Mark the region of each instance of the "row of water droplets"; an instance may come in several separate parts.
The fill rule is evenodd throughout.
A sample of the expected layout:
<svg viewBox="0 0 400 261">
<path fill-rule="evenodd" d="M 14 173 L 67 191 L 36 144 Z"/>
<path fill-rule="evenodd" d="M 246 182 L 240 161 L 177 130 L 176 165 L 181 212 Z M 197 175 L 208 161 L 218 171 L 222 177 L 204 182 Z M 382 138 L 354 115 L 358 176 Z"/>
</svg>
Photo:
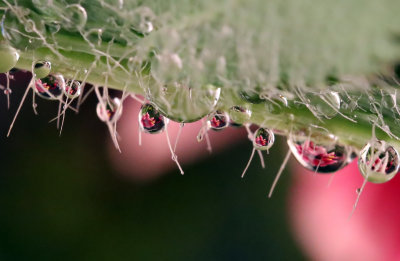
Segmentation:
<svg viewBox="0 0 400 261">
<path fill-rule="evenodd" d="M 341 145 L 333 135 L 327 135 L 323 137 L 315 137 L 302 131 L 294 133 L 289 133 L 288 141 L 289 151 L 270 191 L 270 197 L 291 153 L 302 166 L 316 173 L 335 173 L 350 163 L 357 155 L 353 148 Z M 202 141 L 208 130 L 220 131 L 230 126 L 238 127 L 243 126 L 247 129 L 249 138 L 253 145 L 251 157 L 241 177 L 243 177 L 256 151 L 268 151 L 274 143 L 274 131 L 268 128 L 260 127 L 254 133 L 250 129 L 250 121 L 252 113 L 250 109 L 244 106 L 232 106 L 228 112 L 215 109 L 219 98 L 219 94 L 215 99 L 214 106 L 206 117 L 198 136 L 198 142 Z M 356 192 L 360 195 L 367 182 L 382 183 L 389 181 L 397 174 L 400 166 L 399 155 L 396 149 L 385 142 L 377 139 L 373 133 L 373 137 L 360 152 L 358 163 L 360 171 L 366 181 Z M 47 61 L 37 61 L 32 65 L 33 77 L 27 91 L 32 88 L 39 97 L 50 100 L 57 100 L 64 105 L 64 110 L 58 115 L 65 115 L 65 111 L 74 99 L 78 98 L 82 92 L 81 83 L 73 79 L 66 82 L 62 75 L 56 74 L 51 74 L 51 63 Z M 169 120 L 167 115 L 162 113 L 154 103 L 144 101 L 138 115 L 139 128 L 142 132 L 150 134 L 157 134 L 167 130 Z M 96 110 L 99 119 L 108 124 L 110 128 L 110 133 L 115 136 L 115 141 L 117 145 L 115 126 L 122 114 L 122 101 L 116 97 L 112 98 L 98 94 L 98 89 L 95 85 L 99 100 Z M 332 93 L 330 97 L 332 106 L 340 106 L 340 99 L 336 93 Z M 176 143 L 173 149 L 168 139 L 173 159 L 184 174 L 175 155 Z M 241 93 L 243 99 L 253 103 L 257 102 L 246 94 Z M 18 55 L 11 50 L 10 55 L 17 63 Z M 283 104 L 287 106 L 286 97 L 279 96 Z M 11 92 L 8 86 L 5 92 L 8 96 Z M 3 72 L 13 66 L 12 64 L 6 68 L 2 68 Z M 183 127 L 184 121 L 180 121 Z M 137 99 L 136 95 L 131 96 Z M 261 154 L 259 159 L 263 159 Z"/>
<path fill-rule="evenodd" d="M 289 151 L 273 185 L 269 195 L 271 195 L 276 184 L 291 153 L 305 167 L 317 173 L 334 173 L 344 167 L 352 161 L 356 155 L 352 148 L 340 144 L 334 136 L 330 135 L 325 139 L 319 140 L 304 132 L 290 132 L 288 139 Z M 262 126 L 253 133 L 250 129 L 251 110 L 241 106 L 233 106 L 227 113 L 216 109 L 220 91 L 210 86 L 205 93 L 199 93 L 201 97 L 210 95 L 206 105 L 206 110 L 195 106 L 191 110 L 200 111 L 201 119 L 207 111 L 206 119 L 198 136 L 199 142 L 205 136 L 209 144 L 207 130 L 219 131 L 229 126 L 239 126 L 244 125 L 248 131 L 248 136 L 254 146 L 251 157 L 241 177 L 243 177 L 256 151 L 260 153 L 260 159 L 263 160 L 261 151 L 268 151 L 274 143 L 274 130 Z M 57 120 L 64 116 L 72 101 L 80 96 L 82 92 L 81 82 L 74 80 L 66 81 L 62 75 L 56 74 L 50 74 L 51 68 L 51 63 L 47 61 L 39 61 L 34 63 L 32 67 L 33 77 L 27 91 L 32 88 L 40 98 L 60 101 L 60 108 Z M 358 191 L 360 195 L 366 182 L 381 183 L 391 180 L 399 169 L 398 153 L 395 148 L 384 142 L 378 140 L 374 137 L 359 153 L 359 168 L 366 181 Z M 171 110 L 171 104 L 166 97 L 165 102 L 153 101 L 158 97 L 162 97 L 164 93 L 159 94 L 157 87 L 156 91 L 150 90 L 148 94 L 150 102 L 144 102 L 139 114 L 139 128 L 143 133 L 155 134 L 167 131 L 167 127 Z M 116 132 L 116 124 L 122 114 L 122 105 L 124 98 L 110 98 L 106 90 L 101 94 L 95 85 L 95 90 L 99 100 L 96 110 L 99 119 L 106 123 L 109 129 L 116 147 L 119 149 Z M 326 103 L 313 102 L 299 92 L 300 101 L 313 112 L 316 117 L 331 117 L 340 112 L 340 98 L 337 92 L 324 92 L 320 97 Z M 152 76 L 157 80 L 165 81 L 171 73 L 171 68 L 180 71 L 182 67 L 182 60 L 177 53 L 156 54 L 152 67 Z M 87 14 L 81 5 L 72 5 L 67 8 L 67 16 L 63 17 L 66 26 L 71 25 L 70 30 L 81 29 L 85 26 Z M 141 9 L 137 14 L 136 28 L 130 28 L 137 34 L 146 35 L 153 31 L 154 27 L 152 23 L 154 16 L 150 9 Z M 0 73 L 6 73 L 14 67 L 19 57 L 18 52 L 10 46 L 1 44 L 0 50 L 3 60 L 0 64 Z M 252 104 L 269 98 L 256 90 L 254 95 L 241 91 L 241 97 Z M 176 145 L 172 149 L 167 132 L 168 143 L 171 150 L 172 158 L 177 164 L 183 174 L 175 153 Z M 287 107 L 287 100 L 283 95 L 277 96 L 283 104 Z M 192 89 L 188 88 L 186 93 L 182 90 L 177 92 L 192 96 Z M 183 123 L 191 121 L 186 118 L 173 120 Z M 11 91 L 8 85 L 4 93 L 9 96 Z M 183 86 L 168 86 L 168 89 L 180 88 Z M 177 109 L 182 111 L 181 104 Z M 272 105 L 271 111 L 277 108 Z M 80 28 L 74 28 L 75 24 Z M 170 66 L 165 66 L 165 62 Z"/>
</svg>

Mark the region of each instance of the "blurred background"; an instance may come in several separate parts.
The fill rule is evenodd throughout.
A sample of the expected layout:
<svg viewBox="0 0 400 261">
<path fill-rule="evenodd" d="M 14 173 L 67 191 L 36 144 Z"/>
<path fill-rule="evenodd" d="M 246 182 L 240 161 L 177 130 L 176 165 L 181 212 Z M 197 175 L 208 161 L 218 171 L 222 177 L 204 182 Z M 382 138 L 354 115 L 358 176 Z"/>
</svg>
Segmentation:
<svg viewBox="0 0 400 261">
<path fill-rule="evenodd" d="M 259 159 L 255 157 L 244 180 L 240 175 L 251 153 L 252 145 L 246 138 L 243 130 L 234 130 L 229 145 L 217 147 L 212 155 L 208 155 L 204 144 L 197 145 L 203 151 L 197 158 L 192 156 L 190 160 L 182 160 L 185 176 L 181 176 L 168 155 L 165 167 L 149 172 L 148 180 L 143 174 L 147 168 L 151 169 L 158 161 L 152 158 L 158 149 L 157 143 L 149 145 L 144 138 L 143 150 L 136 159 L 134 153 L 129 152 L 118 160 L 105 124 L 97 118 L 95 108 L 97 101 L 93 95 L 83 105 L 79 114 L 68 111 L 63 132 L 60 138 L 55 123 L 47 122 L 57 115 L 58 103 L 37 98 L 39 116 L 33 115 L 31 95 L 27 99 L 14 127 L 10 138 L 6 138 L 7 130 L 27 84 L 27 75 L 17 71 L 16 80 L 12 82 L 11 108 L 7 112 L 5 95 L 0 95 L 0 260 L 238 260 L 301 260 L 305 259 L 294 239 L 288 216 L 288 191 L 290 187 L 290 175 L 285 171 L 272 199 L 267 198 L 268 190 L 281 163 L 286 149 L 283 139 L 279 138 L 266 158 L 266 169 L 261 169 Z M 227 139 L 225 132 L 219 132 L 212 140 Z M 123 151 L 130 144 L 121 140 Z M 137 143 L 137 133 L 132 133 L 132 140 Z M 128 166 L 118 166 L 125 160 L 129 161 Z M 137 124 L 137 117 L 127 119 Z M 183 152 L 178 149 L 178 156 L 185 157 Z M 2 75 L 0 83 L 5 85 L 5 79 Z M 122 138 L 130 134 L 125 131 Z M 131 117 L 128 112 L 124 117 Z"/>
</svg>

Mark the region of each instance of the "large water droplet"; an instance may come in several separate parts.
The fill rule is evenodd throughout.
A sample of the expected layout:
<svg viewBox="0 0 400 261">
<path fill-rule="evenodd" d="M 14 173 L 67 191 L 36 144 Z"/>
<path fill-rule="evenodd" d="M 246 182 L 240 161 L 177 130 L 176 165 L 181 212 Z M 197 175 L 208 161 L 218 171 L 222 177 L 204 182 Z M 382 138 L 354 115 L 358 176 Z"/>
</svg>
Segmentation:
<svg viewBox="0 0 400 261">
<path fill-rule="evenodd" d="M 386 182 L 390 180 L 396 175 L 399 170 L 400 165 L 399 160 L 399 155 L 396 149 L 383 141 L 375 140 L 370 142 L 361 150 L 358 162 L 358 166 L 361 173 L 367 181 L 375 183 L 382 183 Z"/>
<path fill-rule="evenodd" d="M 119 98 L 116 97 L 112 99 L 107 100 L 109 101 L 100 102 L 97 104 L 96 111 L 97 115 L 101 121 L 106 122 L 113 123 L 117 121 L 118 121 L 122 114 L 122 104 Z"/>
<path fill-rule="evenodd" d="M 337 143 L 335 139 L 331 137 L 320 136 L 311 138 L 308 136 L 302 134 L 298 135 L 291 135 L 287 142 L 292 153 L 301 165 L 302 165 L 308 169 L 320 173 L 332 173 L 337 171 L 345 166 L 349 163 L 350 159 L 351 150 Z"/>
<path fill-rule="evenodd" d="M 79 81 L 73 80 L 74 81 L 70 81 L 66 84 L 64 90 L 63 88 L 64 94 L 64 95 L 71 99 L 74 99 L 78 97 L 81 93 L 81 84 Z"/>
<path fill-rule="evenodd" d="M 257 129 L 254 135 L 253 144 L 254 148 L 258 150 L 269 150 L 272 146 L 274 144 L 275 138 L 273 131 L 269 130 L 271 129 L 264 128 L 261 128 Z"/>
<path fill-rule="evenodd" d="M 62 75 L 54 74 L 56 75 L 48 75 L 48 76 L 41 79 L 36 79 L 35 82 L 35 87 L 34 89 L 37 95 L 43 98 L 51 100 L 56 100 L 60 98 L 58 97 L 61 97 L 63 93 L 63 89 L 65 88 L 65 81 Z"/>
<path fill-rule="evenodd" d="M 141 131 L 151 134 L 156 134 L 162 132 L 165 128 L 168 119 L 165 119 L 157 109 L 152 105 L 148 103 L 145 104 L 141 107 L 138 118 L 139 120 L 139 124 Z"/>
<path fill-rule="evenodd" d="M 250 121 L 251 116 L 252 114 L 251 110 L 243 106 L 234 106 L 229 109 L 230 124 L 233 126 L 240 126 Z"/>
<path fill-rule="evenodd" d="M 0 73 L 5 73 L 12 69 L 17 63 L 19 59 L 19 55 L 16 49 L 3 43 L 0 43 Z"/>
<path fill-rule="evenodd" d="M 156 84 L 150 86 L 148 90 L 148 98 L 158 109 L 163 115 L 172 120 L 185 123 L 197 121 L 209 114 L 213 111 L 220 97 L 221 89 L 211 85 L 207 85 L 195 88 L 191 88 L 187 86 L 176 83 L 163 86 Z"/>
<path fill-rule="evenodd" d="M 36 78 L 43 78 L 49 75 L 49 74 L 51 70 L 51 63 L 48 61 L 38 61 L 34 64 L 33 68 L 33 72 Z"/>
<path fill-rule="evenodd" d="M 208 120 L 208 124 L 211 129 L 217 131 L 221 130 L 229 126 L 229 115 L 225 112 L 220 111 L 216 111 L 216 112 L 209 115 Z"/>
</svg>

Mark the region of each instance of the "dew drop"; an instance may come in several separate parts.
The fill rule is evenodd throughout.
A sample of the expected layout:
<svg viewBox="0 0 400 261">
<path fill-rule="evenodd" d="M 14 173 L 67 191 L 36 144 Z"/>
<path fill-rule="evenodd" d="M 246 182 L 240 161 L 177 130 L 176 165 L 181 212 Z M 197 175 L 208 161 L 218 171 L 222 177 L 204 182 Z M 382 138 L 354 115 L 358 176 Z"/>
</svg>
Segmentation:
<svg viewBox="0 0 400 261">
<path fill-rule="evenodd" d="M 250 119 L 252 114 L 251 110 L 247 109 L 246 107 L 240 106 L 234 106 L 229 109 L 230 124 L 231 126 L 235 126 L 237 127 L 241 126 L 246 123 L 249 122 Z"/>
<path fill-rule="evenodd" d="M 33 67 L 33 72 L 36 78 L 43 78 L 49 75 L 49 74 L 51 70 L 51 63 L 48 61 L 36 61 Z"/>
<path fill-rule="evenodd" d="M 63 89 L 64 95 L 71 99 L 74 99 L 81 95 L 81 83 L 78 81 L 74 80 L 72 81 L 71 81 L 66 84 L 65 83 L 65 88 Z"/>
<path fill-rule="evenodd" d="M 208 124 L 211 129 L 217 131 L 221 130 L 229 126 L 229 117 L 228 113 L 220 111 L 216 111 L 216 112 L 209 115 L 208 120 Z"/>
<path fill-rule="evenodd" d="M 131 16 L 132 26 L 132 31 L 138 33 L 136 34 L 145 35 L 151 33 L 154 29 L 153 21 L 154 23 L 156 19 L 156 16 L 152 10 L 149 7 L 143 6 L 142 7 L 136 8 Z"/>
<path fill-rule="evenodd" d="M 322 137 L 324 136 L 313 137 L 312 141 L 310 137 L 303 134 L 290 136 L 287 142 L 292 153 L 301 165 L 310 170 L 320 173 L 332 173 L 338 171 L 349 163 L 351 158 L 350 155 L 352 151 L 348 148 L 337 143 L 336 140 L 331 137 Z"/>
<path fill-rule="evenodd" d="M 17 63 L 19 59 L 19 54 L 16 49 L 12 47 L 2 43 L 0 43 L 0 58 L 1 56 L 0 63 L 0 73 L 5 73 L 11 70 Z"/>
<path fill-rule="evenodd" d="M 35 82 L 35 87 L 34 89 L 37 95 L 44 99 L 55 100 L 59 99 L 62 95 L 63 94 L 63 90 L 65 87 L 65 81 L 62 75 L 56 74 L 54 75 L 49 75 L 46 77 L 40 79 L 36 79 Z"/>
<path fill-rule="evenodd" d="M 396 175 L 399 170 L 400 164 L 399 159 L 399 155 L 396 149 L 383 141 L 378 140 L 374 140 L 365 145 L 365 147 L 360 151 L 360 156 L 358 162 L 358 166 L 361 173 L 367 181 L 374 183 L 382 183 L 386 182 L 390 180 Z"/>
<path fill-rule="evenodd" d="M 271 129 L 264 128 L 260 128 L 258 129 L 257 129 L 254 135 L 253 141 L 253 145 L 255 149 L 260 150 L 269 150 L 272 146 L 274 144 L 275 138 L 273 131 L 269 130 Z"/>
<path fill-rule="evenodd" d="M 221 89 L 210 84 L 193 88 L 177 83 L 173 84 L 161 85 L 158 84 L 150 86 L 148 90 L 148 99 L 153 103 L 162 114 L 173 121 L 186 123 L 198 121 L 212 112 L 220 98 Z"/>
<path fill-rule="evenodd" d="M 121 116 L 122 114 L 122 104 L 119 98 L 116 97 L 112 99 L 107 100 L 109 101 L 100 102 L 97 104 L 96 111 L 97 115 L 101 121 L 111 123 L 117 122 Z"/>
<path fill-rule="evenodd" d="M 168 119 L 165 119 L 161 114 L 154 106 L 149 103 L 145 103 L 140 109 L 138 118 L 139 120 L 139 124 L 141 131 L 146 132 L 144 133 L 154 134 L 161 133 L 165 129 Z"/>
</svg>

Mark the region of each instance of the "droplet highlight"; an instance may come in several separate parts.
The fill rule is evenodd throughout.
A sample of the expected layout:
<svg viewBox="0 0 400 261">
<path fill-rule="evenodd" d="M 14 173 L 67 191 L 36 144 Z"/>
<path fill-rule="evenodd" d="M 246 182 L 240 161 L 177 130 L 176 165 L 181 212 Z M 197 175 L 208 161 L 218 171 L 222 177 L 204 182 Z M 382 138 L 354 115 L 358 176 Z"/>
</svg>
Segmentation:
<svg viewBox="0 0 400 261">
<path fill-rule="evenodd" d="M 374 140 L 370 142 L 361 150 L 358 162 L 358 166 L 361 173 L 367 181 L 374 183 L 382 183 L 386 182 L 390 180 L 396 175 L 399 170 L 400 165 L 399 160 L 399 155 L 396 149 L 392 146 L 383 141 L 378 140 Z"/>
<path fill-rule="evenodd" d="M 65 83 L 65 87 L 63 90 L 65 96 L 71 99 L 74 99 L 80 96 L 81 92 L 81 84 L 79 81 L 73 80 L 74 81 L 69 81 L 66 85 Z"/>
<path fill-rule="evenodd" d="M 254 135 L 253 141 L 253 145 L 256 150 L 269 150 L 272 146 L 274 144 L 275 138 L 273 131 L 267 128 L 261 128 L 257 129 Z"/>
<path fill-rule="evenodd" d="M 216 111 L 216 112 L 210 115 L 208 119 L 208 124 L 211 129 L 217 131 L 221 130 L 229 126 L 229 117 L 228 113 L 220 111 Z"/>
<path fill-rule="evenodd" d="M 234 106 L 229 109 L 230 124 L 232 126 L 239 127 L 248 122 L 249 122 L 252 114 L 251 110 L 243 106 Z"/>
<path fill-rule="evenodd" d="M 61 97 L 63 93 L 63 89 L 65 88 L 65 81 L 62 75 L 54 74 L 56 75 L 50 75 L 46 77 L 40 79 L 36 79 L 35 81 L 35 85 L 34 89 L 37 95 L 41 97 L 42 98 L 50 100 L 57 100 Z"/>
<path fill-rule="evenodd" d="M 122 114 L 122 104 L 119 98 L 116 97 L 112 99 L 107 100 L 109 101 L 100 102 L 97 104 L 96 111 L 98 117 L 101 121 L 106 122 L 113 123 L 118 121 Z"/>
<path fill-rule="evenodd" d="M 139 112 L 139 117 L 138 115 L 140 130 L 146 133 L 153 134 L 161 133 L 165 129 L 166 125 L 166 120 L 162 114 L 152 105 L 149 103 L 143 104 Z"/>
<path fill-rule="evenodd" d="M 19 54 L 16 49 L 12 47 L 5 44 L 0 43 L 0 58 L 1 56 L 0 63 L 0 73 L 5 73 L 11 70 L 17 63 L 19 59 Z"/>
<path fill-rule="evenodd" d="M 38 78 L 43 78 L 49 75 L 51 70 L 51 63 L 48 61 L 37 61 L 33 66 L 33 72 L 35 77 Z"/>
<path fill-rule="evenodd" d="M 301 165 L 310 170 L 319 173 L 333 173 L 339 170 L 348 164 L 351 158 L 350 155 L 351 152 L 348 148 L 337 143 L 335 139 L 328 137 L 313 137 L 313 141 L 310 136 L 302 135 L 294 135 L 290 136 L 287 142 L 292 153 Z"/>
</svg>

